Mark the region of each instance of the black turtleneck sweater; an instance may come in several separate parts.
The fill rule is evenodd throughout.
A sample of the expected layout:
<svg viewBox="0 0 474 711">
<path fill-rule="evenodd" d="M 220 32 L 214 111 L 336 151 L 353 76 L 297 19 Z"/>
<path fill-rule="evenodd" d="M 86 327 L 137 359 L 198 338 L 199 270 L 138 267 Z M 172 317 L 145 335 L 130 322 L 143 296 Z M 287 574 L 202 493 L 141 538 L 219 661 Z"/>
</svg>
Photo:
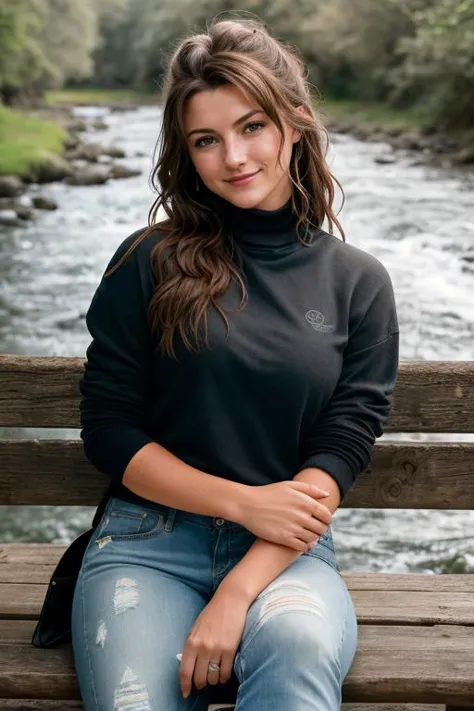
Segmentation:
<svg viewBox="0 0 474 711">
<path fill-rule="evenodd" d="M 177 360 L 156 355 L 147 320 L 147 308 L 155 286 L 149 253 L 161 236 L 159 232 L 149 236 L 113 274 L 103 278 L 93 298 L 86 321 L 93 340 L 87 351 L 87 362 L 81 382 L 82 435 L 86 455 L 96 468 L 114 480 L 114 495 L 133 501 L 143 501 L 120 482 L 132 456 L 147 443 L 155 440 L 185 462 L 202 471 L 253 486 L 291 479 L 303 468 L 318 467 L 335 477 L 343 497 L 360 473 L 367 467 L 375 438 L 380 436 L 389 410 L 389 397 L 395 385 L 398 362 L 398 326 L 393 290 L 387 271 L 377 259 L 318 228 L 310 233 L 311 247 L 303 246 L 296 237 L 296 218 L 290 202 L 277 211 L 243 210 L 220 199 L 219 211 L 232 233 L 242 260 L 242 270 L 248 291 L 248 302 L 241 312 L 228 313 L 230 332 L 227 340 L 223 320 L 213 309 L 209 313 L 209 346 L 190 353 L 177 338 Z M 220 303 L 234 309 L 240 304 L 241 288 L 234 283 Z M 114 265 L 142 230 L 137 231 L 122 243 L 108 266 Z"/>
</svg>

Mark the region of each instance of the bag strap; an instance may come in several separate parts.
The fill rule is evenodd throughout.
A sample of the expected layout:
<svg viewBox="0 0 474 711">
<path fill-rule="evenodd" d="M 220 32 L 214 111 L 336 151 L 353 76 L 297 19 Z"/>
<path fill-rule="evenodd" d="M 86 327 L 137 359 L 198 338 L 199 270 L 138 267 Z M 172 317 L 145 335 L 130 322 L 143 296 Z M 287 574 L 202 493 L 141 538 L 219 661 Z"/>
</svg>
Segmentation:
<svg viewBox="0 0 474 711">
<path fill-rule="evenodd" d="M 111 481 L 108 486 L 101 499 L 94 515 L 92 523 L 92 528 L 95 529 L 98 525 L 102 517 L 108 502 L 111 497 L 115 482 Z"/>
</svg>

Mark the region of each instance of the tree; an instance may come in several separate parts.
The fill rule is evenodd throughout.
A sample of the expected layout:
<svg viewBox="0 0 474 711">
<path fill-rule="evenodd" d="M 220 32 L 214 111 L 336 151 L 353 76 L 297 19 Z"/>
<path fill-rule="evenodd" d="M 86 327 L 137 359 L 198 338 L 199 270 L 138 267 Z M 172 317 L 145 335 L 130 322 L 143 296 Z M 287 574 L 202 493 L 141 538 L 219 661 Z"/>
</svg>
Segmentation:
<svg viewBox="0 0 474 711">
<path fill-rule="evenodd" d="M 3 102 L 10 103 L 20 93 L 23 86 L 31 83 L 42 73 L 44 66 L 44 58 L 38 34 L 43 24 L 45 7 L 43 0 L 2 0 L 0 8 L 0 91 Z"/>
<path fill-rule="evenodd" d="M 395 96 L 408 96 L 427 105 L 433 126 L 439 128 L 472 127 L 474 112 L 474 0 L 440 0 L 415 14 L 416 31 L 413 37 L 407 37 L 400 40 L 399 54 L 403 61 L 397 70 L 392 73 L 391 79 Z"/>
</svg>

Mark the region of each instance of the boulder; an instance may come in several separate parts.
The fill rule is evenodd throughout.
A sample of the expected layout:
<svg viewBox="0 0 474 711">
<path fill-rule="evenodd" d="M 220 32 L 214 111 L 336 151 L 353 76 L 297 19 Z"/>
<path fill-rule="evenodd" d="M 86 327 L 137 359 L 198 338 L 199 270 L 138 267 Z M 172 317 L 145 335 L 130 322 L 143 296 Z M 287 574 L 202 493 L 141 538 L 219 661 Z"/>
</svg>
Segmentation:
<svg viewBox="0 0 474 711">
<path fill-rule="evenodd" d="M 77 133 L 78 132 L 83 132 L 87 131 L 87 124 L 84 120 L 80 119 L 75 119 L 67 123 L 65 127 L 69 132 Z"/>
<path fill-rule="evenodd" d="M 32 200 L 34 208 L 41 210 L 56 210 L 58 207 L 57 203 L 53 200 L 49 198 L 40 195 L 33 197 L 33 200 Z"/>
<path fill-rule="evenodd" d="M 24 192 L 24 186 L 22 181 L 18 177 L 14 176 L 5 175 L 0 177 L 0 198 L 5 198 L 14 197 Z"/>
<path fill-rule="evenodd" d="M 396 160 L 395 156 L 391 155 L 381 155 L 374 158 L 374 162 L 378 164 L 385 165 L 395 164 Z"/>
<path fill-rule="evenodd" d="M 0 210 L 0 224 L 7 226 L 20 226 L 22 223 L 15 210 Z"/>
<path fill-rule="evenodd" d="M 72 168 L 66 160 L 57 154 L 51 153 L 47 153 L 42 157 L 41 161 L 31 166 L 28 175 L 24 178 L 29 182 L 48 183 L 62 180 L 72 174 Z"/>
<path fill-rule="evenodd" d="M 19 205 L 16 205 L 15 210 L 18 217 L 20 219 L 23 221 L 27 221 L 33 218 L 34 214 L 34 211 L 30 208 Z"/>
<path fill-rule="evenodd" d="M 67 135 L 64 141 L 64 147 L 66 151 L 70 151 L 74 150 L 79 146 L 80 142 L 80 140 L 78 136 L 74 134 L 67 134 Z"/>
<path fill-rule="evenodd" d="M 109 173 L 98 168 L 83 168 L 76 171 L 69 177 L 65 180 L 68 184 L 80 186 L 95 185 L 100 185 L 106 183 L 109 178 Z"/>
<path fill-rule="evenodd" d="M 128 178 L 135 177 L 141 174 L 141 171 L 129 168 L 125 166 L 119 165 L 113 165 L 110 169 L 109 173 L 109 177 L 116 180 L 119 179 L 123 179 Z"/>
<path fill-rule="evenodd" d="M 112 158 L 125 158 L 126 154 L 124 150 L 115 146 L 111 146 L 109 147 L 103 147 L 102 150 L 103 155 L 106 155 L 111 157 Z"/>
<path fill-rule="evenodd" d="M 458 165 L 470 165 L 474 164 L 474 145 L 468 146 L 462 149 L 453 155 L 453 162 Z"/>
<path fill-rule="evenodd" d="M 104 150 L 100 144 L 89 143 L 89 144 L 82 143 L 73 150 L 67 152 L 66 157 L 68 161 L 74 161 L 83 160 L 92 163 L 96 163 Z"/>
</svg>

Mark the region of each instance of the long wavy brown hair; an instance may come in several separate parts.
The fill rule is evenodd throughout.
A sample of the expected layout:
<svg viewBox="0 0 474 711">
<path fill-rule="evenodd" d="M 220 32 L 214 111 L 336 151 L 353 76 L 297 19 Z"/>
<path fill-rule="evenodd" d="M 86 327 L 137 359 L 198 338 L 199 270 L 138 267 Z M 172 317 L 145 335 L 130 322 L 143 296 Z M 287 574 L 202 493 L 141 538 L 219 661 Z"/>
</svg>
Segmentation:
<svg viewBox="0 0 474 711">
<path fill-rule="evenodd" d="M 222 318 L 229 334 L 229 322 L 219 299 L 228 289 L 233 279 L 240 285 L 242 296 L 239 309 L 244 307 L 248 297 L 245 283 L 231 234 L 227 234 L 222 221 L 206 200 L 206 191 L 197 187 L 195 170 L 188 151 L 183 119 L 187 102 L 195 93 L 231 83 L 259 105 L 276 125 L 282 137 L 278 159 L 280 159 L 284 136 L 282 120 L 301 133 L 301 139 L 293 146 L 289 174 L 293 189 L 292 205 L 298 217 L 298 227 L 320 227 L 326 217 L 330 233 L 336 225 L 344 241 L 344 232 L 333 211 L 335 184 L 341 187 L 328 168 L 326 157 L 329 144 L 328 134 L 314 111 L 305 64 L 295 50 L 286 46 L 270 35 L 263 23 L 252 19 L 214 20 L 206 34 L 191 35 L 182 41 L 170 57 L 163 89 L 163 119 L 156 150 L 158 156 L 150 179 L 157 195 L 150 210 L 147 227 L 108 274 L 117 268 L 143 240 L 156 230 L 163 235 L 151 251 L 151 261 L 157 285 L 149 305 L 149 324 L 162 354 L 175 357 L 174 338 L 177 331 L 188 350 L 199 350 L 202 335 L 208 344 L 208 309 L 213 306 Z M 156 221 L 161 207 L 167 215 L 166 220 Z M 304 107 L 306 117 L 297 111 L 297 107 Z"/>
</svg>

